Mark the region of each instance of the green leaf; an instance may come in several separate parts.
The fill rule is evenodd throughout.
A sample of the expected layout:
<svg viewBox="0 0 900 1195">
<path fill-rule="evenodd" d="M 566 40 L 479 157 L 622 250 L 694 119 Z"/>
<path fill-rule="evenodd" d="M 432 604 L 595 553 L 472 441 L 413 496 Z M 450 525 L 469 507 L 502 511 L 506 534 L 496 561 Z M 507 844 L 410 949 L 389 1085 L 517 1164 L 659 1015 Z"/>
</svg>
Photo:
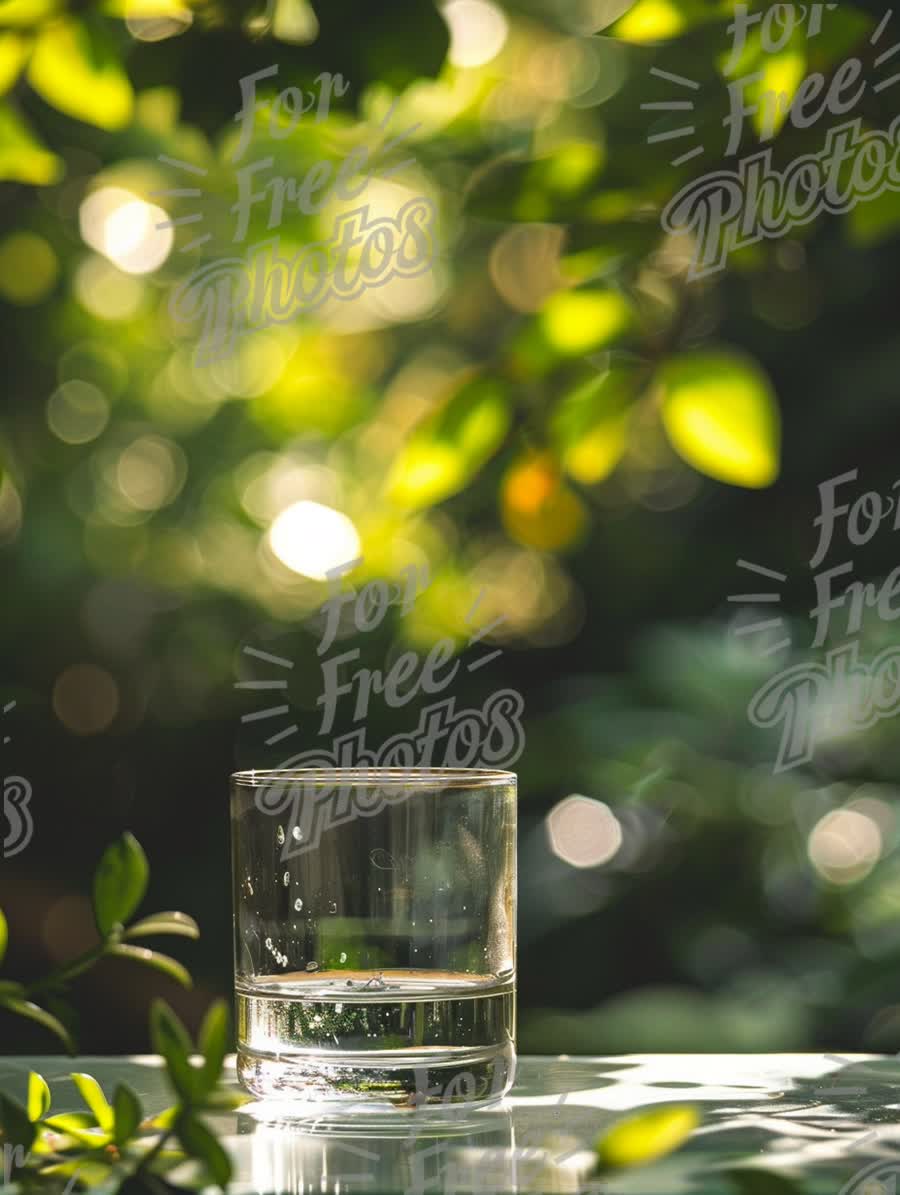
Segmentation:
<svg viewBox="0 0 900 1195">
<path fill-rule="evenodd" d="M 8 942 L 8 923 L 2 909 L 0 909 L 0 963 L 2 963 L 6 953 Z"/>
<path fill-rule="evenodd" d="M 49 1087 L 45 1079 L 38 1072 L 30 1072 L 28 1082 L 27 1109 L 29 1119 L 34 1122 L 43 1118 L 49 1109 L 51 1102 L 51 1095 Z"/>
<path fill-rule="evenodd" d="M 126 126 L 131 118 L 133 107 L 133 91 L 108 34 L 101 24 L 65 16 L 48 25 L 40 32 L 28 69 L 28 79 L 32 87 L 50 104 L 65 114 L 107 130 L 115 130 Z"/>
<path fill-rule="evenodd" d="M 126 958 L 152 968 L 168 976 L 185 988 L 191 988 L 193 981 L 187 969 L 179 962 L 169 956 L 145 947 L 117 943 L 109 948 L 108 954 L 113 957 Z"/>
<path fill-rule="evenodd" d="M 500 383 L 489 379 L 476 378 L 466 382 L 435 416 L 425 421 L 413 434 L 394 460 L 387 482 L 387 491 L 391 500 L 408 509 L 420 509 L 437 503 L 463 488 L 497 450 L 505 439 L 511 420 L 508 400 Z"/>
<path fill-rule="evenodd" d="M 113 1102 L 114 1120 L 114 1142 L 121 1147 L 133 1137 L 143 1118 L 143 1110 L 139 1099 L 135 1092 L 125 1084 L 118 1084 L 115 1090 Z"/>
<path fill-rule="evenodd" d="M 609 289 L 579 289 L 555 293 L 544 305 L 539 320 L 543 336 L 556 352 L 564 356 L 579 356 L 606 346 L 618 339 L 629 330 L 633 322 L 633 310 L 628 300 L 617 291 Z"/>
<path fill-rule="evenodd" d="M 7 997 L 0 997 L 0 1006 L 26 1019 L 36 1022 L 56 1035 L 70 1054 L 74 1054 L 76 1050 L 74 1041 L 65 1026 L 53 1015 L 34 1003 L 29 1001 Z"/>
<path fill-rule="evenodd" d="M 196 1086 L 196 1073 L 190 1063 L 192 1043 L 184 1027 L 173 1011 L 164 1001 L 156 1000 L 152 1005 L 150 1017 L 151 1038 L 155 1049 L 165 1060 L 168 1075 L 176 1092 L 188 1103 L 193 1099 Z"/>
<path fill-rule="evenodd" d="M 26 1150 L 30 1150 L 35 1138 L 37 1131 L 28 1116 L 25 1108 L 7 1096 L 0 1094 L 0 1126 L 3 1130 L 5 1143 L 14 1147 L 19 1146 Z"/>
<path fill-rule="evenodd" d="M 227 1186 L 232 1174 L 232 1167 L 230 1159 L 220 1144 L 209 1130 L 201 1121 L 187 1113 L 181 1113 L 176 1122 L 175 1129 L 182 1146 L 189 1155 L 203 1163 L 214 1182 L 223 1189 Z"/>
<path fill-rule="evenodd" d="M 696 469 L 718 480 L 747 488 L 761 488 L 772 484 L 778 476 L 780 461 L 780 414 L 770 381 L 755 362 L 727 351 L 699 351 L 672 358 L 658 371 L 657 380 L 661 389 L 661 411 L 663 423 L 672 445 L 682 458 Z"/>
<path fill-rule="evenodd" d="M 697 1109 L 691 1106 L 668 1105 L 631 1116 L 617 1123 L 597 1140 L 595 1147 L 601 1167 L 616 1168 L 648 1164 L 678 1149 L 701 1122 Z"/>
<path fill-rule="evenodd" d="M 205 1091 L 213 1090 L 219 1079 L 230 1041 L 228 1008 L 224 1000 L 217 1000 L 211 1006 L 207 1013 L 200 1030 L 198 1045 L 204 1059 L 202 1071 Z"/>
<path fill-rule="evenodd" d="M 121 838 L 107 848 L 101 859 L 94 876 L 93 887 L 93 905 L 98 931 L 106 938 L 115 925 L 125 923 L 141 902 L 145 893 L 149 875 L 149 867 L 143 850 L 132 834 L 126 832 Z"/>
<path fill-rule="evenodd" d="M 606 478 L 618 464 L 625 450 L 629 410 L 634 396 L 634 370 L 617 367 L 594 375 L 568 393 L 557 406 L 551 420 L 551 429 L 565 472 L 583 484 L 595 484 Z"/>
<path fill-rule="evenodd" d="M 111 1142 L 112 1137 L 109 1131 L 97 1127 L 94 1116 L 89 1113 L 66 1113 L 47 1118 L 44 1123 L 55 1132 L 65 1135 L 77 1143 L 92 1149 L 101 1149 Z"/>
<path fill-rule="evenodd" d="M 15 981 L 0 981 L 0 1003 L 9 998 L 19 998 L 24 996 L 26 990 L 23 984 Z"/>
<path fill-rule="evenodd" d="M 95 1117 L 99 1127 L 107 1131 L 112 1129 L 114 1122 L 113 1110 L 105 1096 L 97 1080 L 88 1074 L 75 1072 L 70 1075 L 85 1102 Z"/>
<path fill-rule="evenodd" d="M 123 935 L 124 940 L 155 935 L 173 935 L 197 939 L 200 935 L 199 927 L 194 919 L 181 912 L 174 911 L 152 914 L 129 926 Z"/>
<path fill-rule="evenodd" d="M 37 139 L 16 111 L 6 102 L 0 105 L 0 180 L 8 180 L 37 185 L 48 185 L 57 181 L 63 174 L 63 161 L 43 146 Z"/>
</svg>

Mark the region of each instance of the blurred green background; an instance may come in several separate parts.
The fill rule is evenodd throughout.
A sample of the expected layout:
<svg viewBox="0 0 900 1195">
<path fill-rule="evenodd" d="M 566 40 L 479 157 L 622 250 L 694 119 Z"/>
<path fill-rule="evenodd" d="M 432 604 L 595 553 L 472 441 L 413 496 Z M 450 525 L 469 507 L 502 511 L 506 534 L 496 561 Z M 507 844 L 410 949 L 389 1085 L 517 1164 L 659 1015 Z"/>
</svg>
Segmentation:
<svg viewBox="0 0 900 1195">
<path fill-rule="evenodd" d="M 28 978 L 92 943 L 88 880 L 102 848 L 127 827 L 144 843 L 153 871 L 147 908 L 181 908 L 200 920 L 202 941 L 173 947 L 197 978 L 190 994 L 124 963 L 105 963 L 78 986 L 85 1052 L 146 1049 L 146 1005 L 160 991 L 194 1024 L 213 993 L 229 991 L 231 961 L 226 777 L 234 768 L 277 764 L 289 752 L 267 739 L 296 719 L 290 753 L 314 747 L 320 675 L 315 614 L 327 594 L 323 572 L 358 550 L 354 584 L 427 566 L 431 582 L 405 618 L 393 615 L 359 644 L 370 668 L 449 635 L 465 651 L 473 602 L 502 656 L 453 685 L 460 707 L 509 685 L 525 695 L 527 742 L 520 772 L 520 1047 L 526 1051 L 896 1049 L 900 1046 L 900 758 L 894 718 L 854 730 L 844 710 L 811 709 L 820 731 L 812 760 L 777 774 L 778 730 L 752 727 L 746 706 L 765 680 L 790 665 L 823 659 L 810 619 L 819 484 L 855 469 L 838 498 L 889 492 L 896 478 L 900 197 L 892 191 L 730 255 L 726 269 L 692 282 L 689 241 L 663 232 L 660 213 L 683 184 L 729 164 L 725 157 L 728 0 L 449 0 L 449 4 L 279 0 L 267 9 L 182 0 L 0 1 L 0 289 L 5 373 L 0 495 L 3 584 L 2 661 L 3 771 L 31 782 L 35 838 L 0 868 L 0 900 L 12 927 L 4 975 Z M 195 330 L 173 321 L 169 295 L 192 270 L 274 235 L 257 203 L 245 245 L 232 243 L 239 78 L 276 63 L 278 82 L 314 97 L 322 71 L 350 84 L 319 120 L 312 109 L 289 131 L 260 114 L 252 151 L 287 178 L 366 146 L 373 154 L 359 202 L 381 217 L 424 195 L 439 211 L 434 267 L 244 336 L 230 359 L 197 366 Z M 810 70 L 829 75 L 858 51 L 870 79 L 887 75 L 871 40 L 882 6 L 843 3 L 816 38 L 797 31 L 775 55 L 750 42 L 743 67 L 790 94 Z M 865 543 L 851 544 L 842 518 L 824 567 L 851 561 L 857 580 L 886 577 L 897 561 L 892 516 Z M 272 675 L 244 646 L 291 658 L 290 718 L 242 721 L 259 699 L 235 682 Z M 283 254 L 329 237 L 339 210 L 329 201 L 311 217 L 288 206 L 278 234 Z M 823 145 L 829 116 L 804 131 L 787 122 L 767 141 L 780 168 Z M 693 138 L 649 141 L 685 117 L 641 106 L 687 95 L 652 68 L 693 80 Z M 394 711 L 375 701 L 366 726 L 370 744 L 416 724 L 416 706 Z M 894 623 L 868 608 L 859 633 L 861 659 L 900 642 Z M 894 93 L 869 87 L 857 110 L 865 129 L 889 127 Z M 0 1023 L 4 1051 L 57 1048 L 39 1029 Z M 845 609 L 832 618 L 831 645 L 849 639 Z M 761 130 L 748 120 L 741 154 L 758 150 Z M 778 606 L 728 597 L 777 591 Z M 669 161 L 696 143 L 705 148 L 682 167 Z M 779 573 L 783 582 L 746 571 L 739 559 Z"/>
</svg>

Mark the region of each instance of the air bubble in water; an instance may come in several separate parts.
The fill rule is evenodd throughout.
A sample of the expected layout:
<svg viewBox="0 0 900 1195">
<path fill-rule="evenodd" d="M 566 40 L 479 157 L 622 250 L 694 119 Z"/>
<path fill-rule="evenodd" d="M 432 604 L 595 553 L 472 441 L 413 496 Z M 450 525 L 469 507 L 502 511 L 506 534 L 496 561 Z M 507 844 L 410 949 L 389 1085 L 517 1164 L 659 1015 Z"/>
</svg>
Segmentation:
<svg viewBox="0 0 900 1195">
<path fill-rule="evenodd" d="M 299 827 L 295 826 L 292 831 L 292 836 L 296 842 L 302 840 L 302 833 Z"/>
<path fill-rule="evenodd" d="M 267 949 L 271 950 L 273 945 L 271 937 L 266 937 L 265 944 Z"/>
<path fill-rule="evenodd" d="M 341 952 L 339 959 L 339 962 L 342 964 L 347 961 L 347 956 L 346 952 Z"/>
<path fill-rule="evenodd" d="M 333 914 L 337 912 L 337 903 L 333 901 L 329 903 L 329 912 Z"/>
<path fill-rule="evenodd" d="M 283 883 L 286 888 L 290 885 L 290 873 L 286 870 L 283 875 Z"/>
<path fill-rule="evenodd" d="M 300 912 L 303 906 L 303 902 L 301 898 L 298 897 L 294 903 L 294 907 L 295 911 Z"/>
<path fill-rule="evenodd" d="M 279 845 L 283 845 L 285 841 L 285 833 L 283 827 L 279 824 L 276 831 L 276 840 Z"/>
<path fill-rule="evenodd" d="M 317 962 L 312 961 L 306 964 L 306 971 L 310 972 L 318 970 L 318 966 L 319 966 Z"/>
</svg>

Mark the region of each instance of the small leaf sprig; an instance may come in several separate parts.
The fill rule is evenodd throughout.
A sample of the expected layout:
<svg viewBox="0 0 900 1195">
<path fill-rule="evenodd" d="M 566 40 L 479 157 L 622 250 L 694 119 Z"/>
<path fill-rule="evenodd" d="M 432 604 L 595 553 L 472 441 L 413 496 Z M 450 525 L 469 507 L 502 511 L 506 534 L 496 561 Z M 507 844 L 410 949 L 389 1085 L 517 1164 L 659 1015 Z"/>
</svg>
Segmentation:
<svg viewBox="0 0 900 1195">
<path fill-rule="evenodd" d="M 161 972 L 188 989 L 192 986 L 191 976 L 181 963 L 167 955 L 133 942 L 151 936 L 172 935 L 197 939 L 200 929 L 190 916 L 176 911 L 156 913 L 127 924 L 144 899 L 149 877 L 149 865 L 141 845 L 131 833 L 127 832 L 105 850 L 94 873 L 92 889 L 92 904 L 99 942 L 81 955 L 57 968 L 44 978 L 30 984 L 0 979 L 0 1008 L 40 1024 L 58 1038 L 71 1055 L 77 1050 L 71 1027 L 75 1015 L 66 998 L 69 984 L 104 957 L 128 959 Z M 5 956 L 8 939 L 8 922 L 0 909 L 0 966 Z"/>
<path fill-rule="evenodd" d="M 117 1085 L 110 1102 L 98 1081 L 88 1074 L 74 1072 L 71 1076 L 87 1111 L 49 1115 L 53 1098 L 46 1080 L 36 1072 L 29 1073 L 26 1105 L 21 1105 L 8 1096 L 0 1095 L 0 1134 L 12 1160 L 11 1176 L 17 1191 L 68 1192 L 75 1188 L 101 1187 L 108 1195 L 169 1195 L 213 1185 L 225 1190 L 232 1174 L 232 1160 L 202 1118 L 203 1113 L 234 1108 L 250 1098 L 219 1087 L 230 1038 L 229 1016 L 224 1001 L 216 1001 L 209 1009 L 197 1038 L 201 1061 L 195 1066 L 191 1038 L 173 1010 L 162 1001 L 155 1001 L 150 1015 L 153 1046 L 163 1057 L 167 1078 L 178 1102 L 152 1118 L 146 1118 L 138 1094 L 124 1082 Z M 190 1160 L 196 1164 L 194 1170 L 176 1184 L 172 1172 Z"/>
</svg>

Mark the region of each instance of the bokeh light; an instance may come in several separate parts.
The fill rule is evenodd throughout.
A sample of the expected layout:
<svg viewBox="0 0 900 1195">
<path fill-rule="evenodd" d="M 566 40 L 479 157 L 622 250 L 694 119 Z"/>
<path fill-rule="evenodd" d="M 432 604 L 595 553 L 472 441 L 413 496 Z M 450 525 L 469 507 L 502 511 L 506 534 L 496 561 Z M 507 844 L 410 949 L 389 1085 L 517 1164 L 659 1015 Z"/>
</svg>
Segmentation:
<svg viewBox="0 0 900 1195">
<path fill-rule="evenodd" d="M 551 849 L 558 858 L 575 868 L 587 868 L 599 866 L 610 861 L 618 852 L 624 840 L 621 824 L 609 807 L 601 801 L 577 794 L 566 798 L 553 807 L 546 819 L 546 829 Z"/>
<path fill-rule="evenodd" d="M 108 728 L 115 718 L 119 708 L 119 694 L 117 685 L 113 678 L 106 670 L 91 664 L 82 664 L 69 667 L 57 679 L 53 689 L 52 702 L 55 713 L 64 726 L 75 734 L 87 736 L 99 733 Z"/>
<path fill-rule="evenodd" d="M 174 232 L 171 226 L 165 226 L 169 216 L 162 208 L 146 202 L 123 188 L 108 185 L 93 192 L 81 203 L 79 215 L 80 231 L 85 243 L 106 257 L 125 273 L 138 275 L 152 272 L 159 268 L 169 256 L 174 242 Z"/>
<path fill-rule="evenodd" d="M 20 232 L 6 237 L 0 245 L 0 295 L 11 303 L 24 306 L 39 303 L 53 290 L 59 274 L 59 263 L 53 249 L 45 239 L 30 232 Z"/>
<path fill-rule="evenodd" d="M 80 263 L 76 270 L 74 280 L 74 290 L 76 297 L 85 309 L 99 319 L 110 321 L 123 321 L 131 319 L 140 310 L 144 295 L 143 285 L 139 278 L 123 273 L 102 257 L 92 254 Z"/>
<path fill-rule="evenodd" d="M 104 394 L 95 384 L 79 379 L 72 379 L 61 384 L 51 396 L 47 405 L 47 421 L 51 431 L 62 441 L 73 445 L 87 443 L 97 438 L 104 430 L 109 419 L 110 405 Z"/>
<path fill-rule="evenodd" d="M 173 441 L 154 435 L 146 435 L 134 440 L 119 456 L 116 468 L 116 478 L 120 491 L 131 505 L 140 511 L 153 511 L 171 502 L 180 490 L 186 471 L 186 465 L 183 451 Z"/>
<path fill-rule="evenodd" d="M 338 511 L 316 502 L 303 500 L 292 505 L 278 515 L 269 531 L 269 542 L 274 555 L 291 571 L 314 580 L 326 580 L 329 572 L 358 558 L 361 551 L 361 541 L 355 526 L 347 516 Z"/>
<path fill-rule="evenodd" d="M 505 44 L 508 33 L 508 23 L 505 15 L 501 9 L 487 0 L 451 0 L 441 9 L 449 27 L 451 40 L 447 58 L 454 66 L 469 68 L 481 66 L 495 58 Z"/>
<path fill-rule="evenodd" d="M 883 841 L 881 828 L 872 816 L 857 809 L 832 810 L 818 821 L 809 836 L 807 848 L 810 860 L 820 875 L 836 885 L 852 884 L 867 876 L 882 855 Z"/>
</svg>

